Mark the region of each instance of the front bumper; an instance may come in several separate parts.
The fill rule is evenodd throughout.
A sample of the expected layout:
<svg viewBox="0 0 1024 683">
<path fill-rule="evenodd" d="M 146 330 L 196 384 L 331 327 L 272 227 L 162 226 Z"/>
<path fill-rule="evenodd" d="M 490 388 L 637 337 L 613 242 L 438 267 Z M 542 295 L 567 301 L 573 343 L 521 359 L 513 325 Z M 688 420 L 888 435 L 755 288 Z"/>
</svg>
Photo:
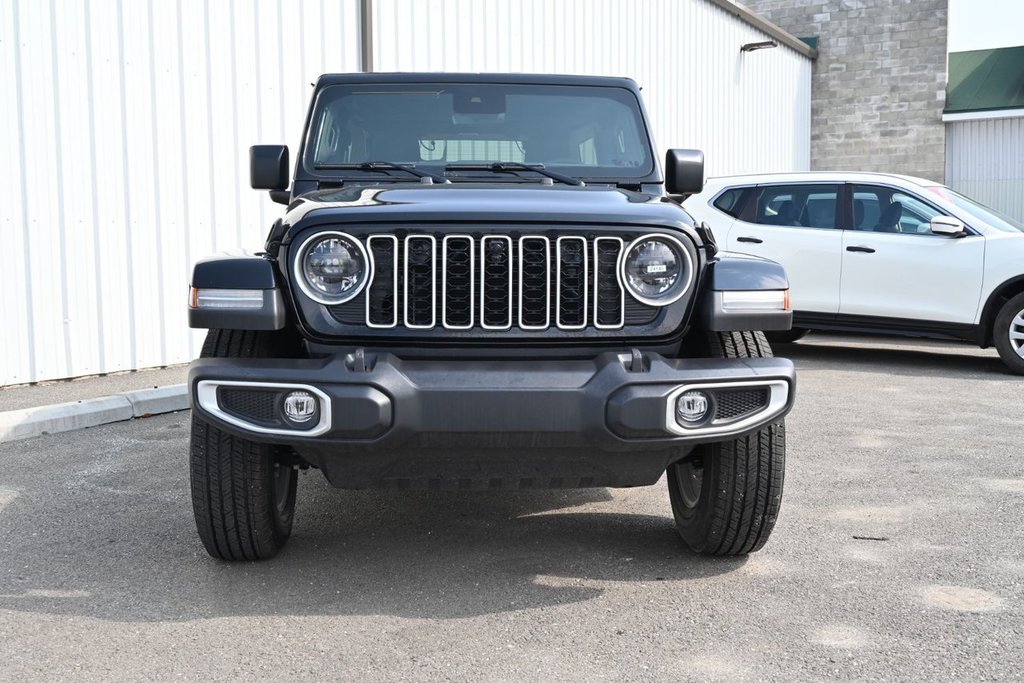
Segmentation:
<svg viewBox="0 0 1024 683">
<path fill-rule="evenodd" d="M 292 446 L 303 458 L 323 469 L 334 484 L 361 488 L 406 480 L 494 481 L 544 479 L 536 485 L 634 485 L 659 476 L 670 461 L 683 457 L 696 444 L 737 438 L 782 418 L 793 405 L 795 378 L 793 363 L 784 359 L 669 359 L 653 353 L 606 353 L 589 360 L 404 360 L 385 352 L 368 352 L 346 356 L 302 360 L 201 359 L 194 362 L 188 377 L 193 408 L 199 416 L 225 430 L 251 440 Z M 226 390 L 265 391 L 280 397 L 297 388 L 315 394 L 322 412 L 302 431 L 283 421 L 254 420 L 220 402 Z M 674 420 L 674 401 L 685 387 L 695 387 L 724 399 L 744 390 L 760 391 L 764 399 L 756 410 L 686 429 Z"/>
</svg>

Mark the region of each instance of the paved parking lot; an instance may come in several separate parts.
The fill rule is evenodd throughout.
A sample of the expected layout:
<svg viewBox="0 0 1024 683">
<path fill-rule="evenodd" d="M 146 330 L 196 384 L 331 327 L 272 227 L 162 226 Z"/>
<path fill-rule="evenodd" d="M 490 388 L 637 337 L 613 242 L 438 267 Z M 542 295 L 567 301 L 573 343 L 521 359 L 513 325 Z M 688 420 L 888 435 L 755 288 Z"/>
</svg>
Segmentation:
<svg viewBox="0 0 1024 683">
<path fill-rule="evenodd" d="M 789 454 L 783 512 L 767 548 L 745 560 L 712 560 L 687 553 L 674 533 L 666 488 L 489 494 L 356 492 L 331 490 L 315 472 L 301 478 L 294 536 L 283 556 L 264 564 L 222 565 L 203 554 L 195 535 L 187 486 L 187 412 L 0 446 L 0 679 L 232 678 L 531 680 L 672 679 L 677 680 L 1008 679 L 1024 677 L 1024 379 L 1004 374 L 994 352 L 955 346 L 815 335 L 779 353 L 794 358 L 800 370 L 798 404 L 789 421 Z"/>
</svg>

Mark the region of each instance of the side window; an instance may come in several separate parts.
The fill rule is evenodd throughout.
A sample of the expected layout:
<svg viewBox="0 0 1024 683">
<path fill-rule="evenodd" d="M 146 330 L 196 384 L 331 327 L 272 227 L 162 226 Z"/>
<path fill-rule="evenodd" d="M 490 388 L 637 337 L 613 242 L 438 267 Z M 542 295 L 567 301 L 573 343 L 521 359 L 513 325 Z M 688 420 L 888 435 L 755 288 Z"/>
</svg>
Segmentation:
<svg viewBox="0 0 1024 683">
<path fill-rule="evenodd" d="M 727 190 L 718 196 L 713 203 L 714 207 L 734 218 L 738 218 L 743 210 L 746 197 L 749 193 L 750 188 L 733 188 Z"/>
<path fill-rule="evenodd" d="M 900 192 L 894 192 L 891 201 L 901 203 L 903 207 L 899 223 L 901 233 L 931 234 L 930 223 L 932 218 L 942 213 L 916 197 Z"/>
<path fill-rule="evenodd" d="M 769 186 L 762 188 L 755 207 L 753 222 L 766 225 L 827 229 L 835 228 L 835 222 L 839 185 L 793 185 L 791 186 Z"/>
<path fill-rule="evenodd" d="M 931 234 L 930 225 L 931 219 L 942 213 L 919 198 L 896 189 L 878 186 L 853 185 L 853 229 L 877 232 L 912 234 Z"/>
</svg>

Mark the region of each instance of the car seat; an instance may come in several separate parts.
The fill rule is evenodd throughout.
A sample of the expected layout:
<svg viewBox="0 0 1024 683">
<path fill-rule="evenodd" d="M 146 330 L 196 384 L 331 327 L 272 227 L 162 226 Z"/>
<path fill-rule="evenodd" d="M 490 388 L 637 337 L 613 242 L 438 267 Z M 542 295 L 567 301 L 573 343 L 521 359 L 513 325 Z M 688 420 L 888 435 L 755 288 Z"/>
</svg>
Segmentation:
<svg viewBox="0 0 1024 683">
<path fill-rule="evenodd" d="M 797 226 L 799 225 L 795 219 L 795 206 L 792 200 L 788 200 L 781 203 L 777 211 L 776 216 L 772 217 L 770 224 L 784 226 Z"/>
<path fill-rule="evenodd" d="M 903 206 L 901 202 L 894 202 L 883 210 L 874 229 L 877 232 L 899 232 L 898 224 L 902 216 Z"/>
</svg>

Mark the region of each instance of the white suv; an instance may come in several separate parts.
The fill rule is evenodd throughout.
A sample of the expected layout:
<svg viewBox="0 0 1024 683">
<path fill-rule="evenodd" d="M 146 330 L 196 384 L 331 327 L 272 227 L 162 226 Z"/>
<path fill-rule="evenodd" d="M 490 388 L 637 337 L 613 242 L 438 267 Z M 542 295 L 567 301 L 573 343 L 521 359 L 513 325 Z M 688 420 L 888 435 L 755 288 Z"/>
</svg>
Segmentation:
<svg viewBox="0 0 1024 683">
<path fill-rule="evenodd" d="M 765 257 L 783 264 L 789 274 L 795 330 L 780 341 L 794 341 L 811 329 L 857 330 L 900 335 L 965 340 L 985 348 L 995 344 L 1004 363 L 1015 373 L 1024 374 L 1024 226 L 942 185 L 922 179 L 887 174 L 838 172 L 753 175 L 709 179 L 701 193 L 689 197 L 683 204 L 696 220 L 707 222 L 721 247 Z"/>
</svg>

